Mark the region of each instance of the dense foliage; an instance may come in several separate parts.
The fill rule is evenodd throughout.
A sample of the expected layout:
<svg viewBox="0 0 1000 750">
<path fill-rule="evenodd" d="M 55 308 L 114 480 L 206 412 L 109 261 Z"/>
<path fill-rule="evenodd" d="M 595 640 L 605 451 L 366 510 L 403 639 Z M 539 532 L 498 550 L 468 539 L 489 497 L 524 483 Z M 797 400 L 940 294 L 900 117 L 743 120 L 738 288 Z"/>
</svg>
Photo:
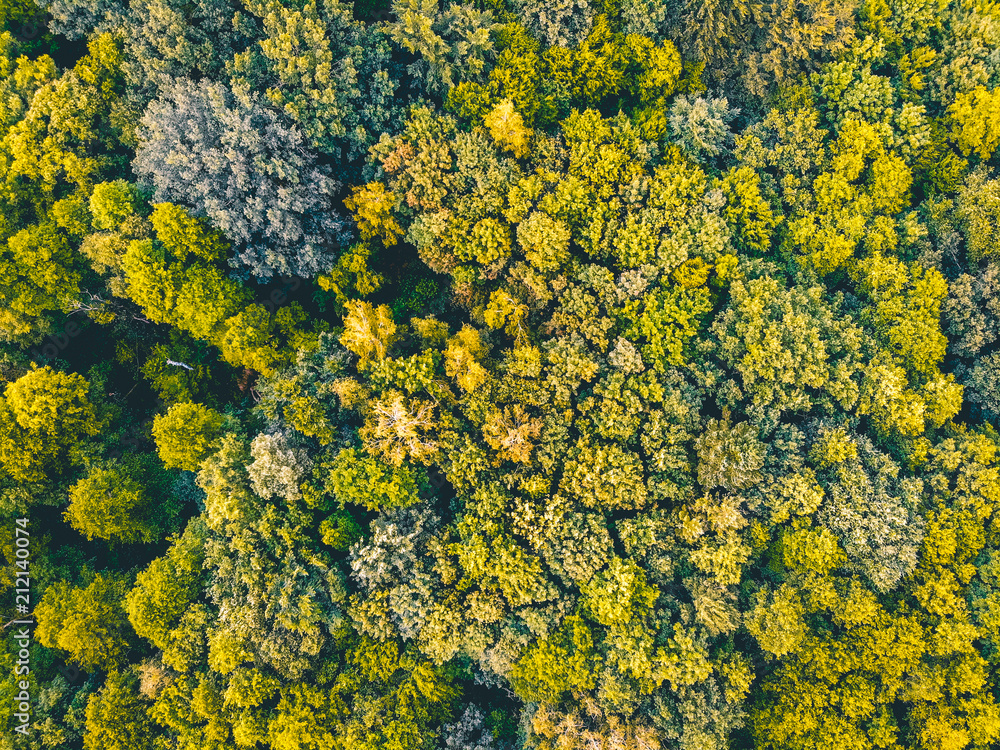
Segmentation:
<svg viewBox="0 0 1000 750">
<path fill-rule="evenodd" d="M 18 642 L 0 639 L 0 693 L 9 708 L 26 678 L 32 702 L 28 734 L 4 711 L 0 750 L 467 750 L 730 750 L 986 750 L 1000 745 L 1000 4 L 984 0 L 840 0 L 753 4 L 737 0 L 392 0 L 56 0 L 0 4 L 0 583 L 5 617 L 32 619 L 29 676 L 15 676 Z M 31 614 L 14 609 L 17 518 L 30 532 Z"/>
</svg>

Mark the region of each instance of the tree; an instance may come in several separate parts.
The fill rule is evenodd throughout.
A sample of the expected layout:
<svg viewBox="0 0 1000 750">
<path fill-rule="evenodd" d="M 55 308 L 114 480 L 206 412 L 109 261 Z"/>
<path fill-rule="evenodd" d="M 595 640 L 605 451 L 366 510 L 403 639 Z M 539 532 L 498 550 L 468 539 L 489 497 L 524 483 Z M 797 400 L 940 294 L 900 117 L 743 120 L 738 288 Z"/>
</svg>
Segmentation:
<svg viewBox="0 0 1000 750">
<path fill-rule="evenodd" d="M 574 47 L 586 37 L 591 27 L 596 8 L 586 0 L 551 0 L 539 2 L 530 0 L 520 0 L 517 4 L 523 24 L 537 37 L 543 40 L 547 46 Z"/>
<path fill-rule="evenodd" d="M 392 246 L 404 232 L 392 214 L 394 196 L 386 191 L 385 186 L 381 183 L 378 182 L 352 188 L 352 195 L 344 200 L 344 205 L 353 212 L 363 239 L 369 240 L 379 236 L 385 246 Z"/>
<path fill-rule="evenodd" d="M 130 623 L 138 635 L 149 640 L 159 649 L 168 652 L 174 642 L 190 637 L 181 627 L 184 614 L 201 593 L 205 583 L 205 574 L 203 568 L 205 539 L 208 528 L 201 519 L 192 519 L 180 538 L 175 540 L 164 556 L 156 559 L 137 576 L 134 586 L 125 597 L 124 604 Z"/>
<path fill-rule="evenodd" d="M 29 337 L 36 329 L 44 329 L 46 325 L 45 313 L 62 309 L 79 293 L 82 276 L 78 264 L 73 257 L 64 232 L 52 222 L 29 226 L 9 237 L 0 249 L 0 276 L 4 280 L 0 286 L 0 335 L 6 340 Z"/>
<path fill-rule="evenodd" d="M 586 508 L 596 508 L 605 511 L 642 508 L 646 505 L 648 494 L 643 482 L 642 463 L 639 456 L 614 444 L 591 444 L 582 438 L 576 450 L 569 452 L 559 487 L 564 492 L 578 499 Z"/>
<path fill-rule="evenodd" d="M 480 12 L 470 5 L 450 3 L 447 9 L 439 9 L 436 4 L 427 0 L 394 0 L 393 10 L 396 20 L 387 26 L 387 33 L 396 43 L 419 56 L 419 61 L 411 69 L 422 78 L 428 91 L 433 92 L 446 91 L 460 82 L 480 79 L 486 71 L 486 66 L 495 51 L 490 33 L 497 28 L 491 11 Z"/>
<path fill-rule="evenodd" d="M 249 291 L 237 282 L 225 277 L 216 267 L 197 262 L 188 265 L 171 260 L 166 247 L 151 240 L 132 241 L 122 260 L 122 264 L 129 297 L 138 304 L 152 321 L 175 325 L 197 337 L 208 339 L 219 337 L 227 319 L 235 316 L 245 309 L 250 299 Z"/>
<path fill-rule="evenodd" d="M 422 484 L 421 472 L 409 465 L 393 466 L 354 448 L 345 448 L 339 452 L 333 460 L 323 464 L 326 491 L 343 506 L 348 504 L 381 511 L 411 505 L 419 501 L 418 493 Z"/>
<path fill-rule="evenodd" d="M 669 366 L 678 366 L 685 362 L 684 350 L 686 345 L 696 334 L 703 318 L 711 310 L 708 295 L 704 287 L 692 289 L 674 287 L 668 290 L 662 288 L 650 292 L 643 297 L 641 310 L 624 334 L 628 340 L 642 344 L 643 360 L 662 372 Z M 626 266 L 639 265 L 626 262 Z"/>
<path fill-rule="evenodd" d="M 578 615 L 571 615 L 565 619 L 559 629 L 549 637 L 538 641 L 529 648 L 515 665 L 509 677 L 515 691 L 524 700 L 557 704 L 569 693 L 588 691 L 595 687 L 595 674 L 600 668 L 600 658 L 594 653 L 593 637 L 584 620 Z"/>
<path fill-rule="evenodd" d="M 132 457 L 121 465 L 94 468 L 69 489 L 70 504 L 64 514 L 69 524 L 90 539 L 98 538 L 126 543 L 151 542 L 157 540 L 172 522 L 177 509 L 177 502 L 171 495 L 166 477 L 153 461 Z"/>
<path fill-rule="evenodd" d="M 406 399 L 400 392 L 390 391 L 372 404 L 370 415 L 359 434 L 373 452 L 382 457 L 393 466 L 400 466 L 408 459 L 428 464 L 439 454 L 439 443 L 433 437 L 436 421 L 434 404 L 423 399 Z"/>
<path fill-rule="evenodd" d="M 750 486 L 762 477 L 758 472 L 764 462 L 764 447 L 758 438 L 752 423 L 746 422 L 731 426 L 727 420 L 710 420 L 695 444 L 698 457 L 698 481 L 706 491 L 719 486 L 729 490 L 739 490 Z"/>
<path fill-rule="evenodd" d="M 307 2 L 302 7 L 290 8 L 277 3 L 261 2 L 251 4 L 250 11 L 262 18 L 264 37 L 248 50 L 237 54 L 232 61 L 236 82 L 266 92 L 272 105 L 285 113 L 300 126 L 313 148 L 345 162 L 353 161 L 365 153 L 381 133 L 393 131 L 402 115 L 403 95 L 398 91 L 400 71 L 390 58 L 391 47 L 386 32 L 378 25 L 366 25 L 353 19 L 349 5 L 330 0 Z"/>
<path fill-rule="evenodd" d="M 821 523 L 837 535 L 850 560 L 850 565 L 858 574 L 867 577 L 878 591 L 890 591 L 915 567 L 923 533 L 923 522 L 918 514 L 919 486 L 908 480 L 896 480 L 898 469 L 888 457 L 875 450 L 869 440 L 856 440 L 854 455 L 836 462 L 820 475 L 827 495 L 818 516 Z"/>
<path fill-rule="evenodd" d="M 124 180 L 117 180 L 110 182 L 102 183 L 95 185 L 91 194 L 89 205 L 89 209 L 92 216 L 94 228 L 100 230 L 116 230 L 123 221 L 134 213 L 136 208 L 137 197 L 134 187 Z"/>
<path fill-rule="evenodd" d="M 997 251 L 993 238 L 1000 232 L 1000 180 L 988 179 L 988 172 L 981 167 L 970 174 L 958 195 L 957 214 L 967 241 L 967 253 L 970 261 L 976 263 L 996 255 Z"/>
<path fill-rule="evenodd" d="M 873 302 L 872 308 L 862 313 L 862 319 L 871 324 L 900 362 L 912 370 L 925 375 L 934 375 L 945 354 L 947 340 L 940 330 L 940 318 L 941 304 L 948 291 L 946 280 L 936 269 L 923 269 L 916 263 L 907 268 L 895 259 L 876 251 L 863 262 L 852 266 L 851 274 L 858 282 L 858 290 Z"/>
<path fill-rule="evenodd" d="M 332 201 L 339 187 L 326 166 L 317 165 L 315 158 L 305 147 L 302 132 L 264 104 L 256 93 L 234 92 L 222 84 L 203 79 L 199 84 L 183 79 L 170 86 L 149 106 L 142 119 L 141 142 L 134 164 L 135 171 L 155 192 L 155 199 L 189 205 L 197 215 L 206 217 L 236 244 L 236 263 L 262 279 L 281 274 L 309 277 L 331 270 L 336 259 L 336 248 L 347 243 L 349 231 L 345 221 L 332 210 Z"/>
<path fill-rule="evenodd" d="M 171 332 L 169 342 L 154 345 L 142 366 L 142 374 L 159 397 L 169 404 L 196 402 L 212 398 L 211 389 L 221 378 L 224 383 L 226 374 L 223 367 L 214 363 L 211 351 L 206 343 L 193 340 L 178 330 Z M 186 367 L 171 363 L 182 362 Z"/>
<path fill-rule="evenodd" d="M 97 411 L 88 398 L 89 383 L 77 373 L 65 374 L 47 366 L 33 370 L 7 386 L 5 393 L 0 399 L 0 466 L 17 481 L 39 482 L 46 478 L 48 471 L 62 469 L 70 449 L 79 441 L 99 433 L 101 424 Z"/>
<path fill-rule="evenodd" d="M 516 158 L 522 158 L 527 155 L 530 133 L 525 126 L 523 118 L 514 108 L 513 103 L 509 100 L 504 100 L 496 105 L 484 118 L 484 122 L 496 143 L 512 153 Z"/>
<path fill-rule="evenodd" d="M 127 54 L 123 67 L 133 96 L 143 106 L 154 96 L 178 78 L 197 77 L 219 78 L 235 52 L 247 43 L 248 32 L 247 23 L 233 24 L 239 6 L 227 0 L 197 0 L 191 4 L 173 0 L 138 0 L 105 13 L 104 19 L 96 18 L 99 29 L 121 30 L 126 41 Z M 98 0 L 89 6 L 99 12 L 105 0 Z M 57 0 L 61 6 L 67 0 Z"/>
<path fill-rule="evenodd" d="M 20 178 L 32 184 L 47 199 L 35 209 L 40 220 L 47 204 L 72 185 L 86 194 L 103 172 L 121 161 L 116 156 L 121 130 L 109 115 L 120 99 L 124 83 L 121 74 L 122 44 L 108 33 L 93 36 L 88 43 L 88 53 L 58 78 L 47 83 L 36 91 L 27 112 L 6 134 L 3 147 L 11 159 L 8 180 Z"/>
<path fill-rule="evenodd" d="M 47 588 L 35 610 L 37 625 L 35 636 L 42 645 L 67 651 L 72 659 L 88 670 L 100 669 L 115 670 L 123 664 L 130 634 L 128 623 L 122 604 L 128 581 L 118 575 L 97 573 L 86 586 L 74 586 L 67 581 L 59 581 Z"/>
<path fill-rule="evenodd" d="M 804 620 L 805 609 L 799 595 L 793 586 L 782 586 L 772 592 L 762 591 L 758 593 L 755 607 L 747 613 L 746 624 L 748 630 L 757 640 L 762 649 L 775 656 L 782 657 L 799 650 L 807 635 L 807 628 Z"/>
<path fill-rule="evenodd" d="M 298 684 L 283 688 L 275 716 L 269 723 L 268 744 L 281 750 L 296 748 L 318 750 L 339 741 L 350 747 L 376 747 L 388 750 L 418 750 L 428 738 L 437 738 L 437 725 L 449 716 L 460 691 L 450 681 L 447 672 L 430 664 L 411 647 L 402 648 L 396 640 L 381 642 L 362 637 L 349 643 L 342 668 L 333 679 L 320 685 Z"/>
<path fill-rule="evenodd" d="M 794 78 L 797 72 L 814 68 L 817 60 L 832 57 L 848 47 L 854 38 L 854 13 L 858 4 L 853 0 L 834 3 L 810 2 L 795 6 L 775 4 L 757 6 L 744 2 L 713 2 L 708 4 L 687 2 L 680 6 L 680 18 L 674 22 L 674 34 L 680 37 L 682 51 L 705 62 L 708 74 L 720 81 L 736 77 L 740 87 L 755 96 L 761 96 L 775 85 Z"/>
<path fill-rule="evenodd" d="M 291 443 L 289 434 L 278 433 L 274 434 L 261 434 L 255 437 L 251 444 L 251 456 L 254 460 L 246 467 L 254 492 L 262 498 L 271 499 L 277 495 L 289 500 L 296 499 L 301 496 L 300 482 L 310 473 L 313 463 L 304 449 Z"/>
<path fill-rule="evenodd" d="M 138 677 L 132 669 L 111 674 L 100 691 L 90 697 L 87 703 L 84 742 L 84 750 L 129 750 L 133 748 L 151 746 L 157 733 L 148 714 L 149 703 L 140 696 Z"/>
<path fill-rule="evenodd" d="M 719 396 L 722 403 L 733 408 L 739 405 L 752 415 L 775 414 L 787 411 L 807 411 L 818 405 L 850 407 L 857 397 L 857 388 L 852 378 L 859 369 L 862 332 L 839 312 L 839 299 L 825 301 L 826 292 L 821 286 L 784 288 L 778 279 L 767 276 L 745 281 L 736 278 L 730 286 L 730 307 L 719 314 L 712 325 L 713 343 L 704 345 L 705 350 L 716 354 L 736 376 Z"/>
<path fill-rule="evenodd" d="M 377 308 L 367 301 L 355 300 L 347 304 L 348 313 L 344 321 L 344 332 L 339 340 L 342 344 L 361 358 L 362 365 L 374 360 L 386 357 L 390 348 L 397 338 L 397 326 L 393 321 L 391 312 L 387 306 L 381 305 Z"/>
<path fill-rule="evenodd" d="M 222 233 L 211 227 L 204 219 L 197 219 L 182 207 L 168 203 L 158 203 L 153 205 L 150 221 L 156 233 L 157 238 L 174 257 L 181 261 L 188 261 L 192 255 L 195 259 L 211 263 L 225 258 L 230 246 Z"/>
<path fill-rule="evenodd" d="M 178 468 L 188 471 L 197 471 L 204 459 L 211 454 L 219 437 L 224 420 L 223 416 L 214 410 L 203 405 L 187 402 L 172 405 L 165 414 L 154 416 L 152 431 L 159 455 L 166 468 Z"/>
<path fill-rule="evenodd" d="M 730 108 L 726 99 L 706 99 L 700 96 L 692 99 L 682 94 L 675 99 L 671 107 L 669 119 L 669 126 L 672 139 L 684 153 L 699 162 L 708 161 L 724 155 L 735 138 L 729 128 L 729 123 L 739 112 L 739 108 Z"/>
<path fill-rule="evenodd" d="M 975 152 L 984 162 L 990 159 L 1000 142 L 1000 95 L 979 85 L 972 92 L 956 94 L 954 103 L 949 109 L 949 114 L 953 124 L 953 137 L 962 153 L 967 156 Z"/>
</svg>

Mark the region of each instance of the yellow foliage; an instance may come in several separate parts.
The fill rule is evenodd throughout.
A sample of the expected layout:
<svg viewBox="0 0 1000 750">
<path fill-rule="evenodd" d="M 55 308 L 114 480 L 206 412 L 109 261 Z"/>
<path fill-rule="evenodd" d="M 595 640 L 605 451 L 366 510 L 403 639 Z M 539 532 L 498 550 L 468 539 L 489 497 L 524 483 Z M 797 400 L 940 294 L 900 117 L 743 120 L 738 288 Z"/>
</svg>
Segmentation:
<svg viewBox="0 0 1000 750">
<path fill-rule="evenodd" d="M 398 338 L 397 327 L 393 320 L 391 310 L 383 304 L 376 308 L 370 303 L 359 299 L 347 303 L 347 315 L 344 320 L 344 331 L 340 338 L 340 343 L 360 357 L 362 366 L 373 360 L 380 360 L 386 357 L 389 349 Z"/>
<path fill-rule="evenodd" d="M 459 385 L 467 392 L 475 391 L 486 381 L 487 371 L 479 362 L 486 354 L 486 349 L 477 330 L 466 324 L 458 333 L 449 340 L 445 353 L 445 369 L 449 377 L 453 377 Z"/>
<path fill-rule="evenodd" d="M 405 232 L 394 217 L 395 196 L 386 190 L 382 183 L 375 182 L 362 186 L 353 188 L 351 196 L 344 199 L 344 204 L 354 215 L 363 239 L 368 240 L 380 237 L 386 246 L 393 246 Z"/>
<path fill-rule="evenodd" d="M 497 145 L 512 153 L 518 158 L 524 158 L 528 153 L 528 149 L 531 132 L 525 125 L 523 118 L 520 113 L 515 110 L 514 105 L 508 98 L 496 104 L 490 112 L 484 117 L 484 121 Z"/>
<path fill-rule="evenodd" d="M 320 275 L 316 281 L 323 290 L 334 292 L 339 303 L 344 304 L 354 296 L 364 297 L 377 291 L 385 281 L 382 275 L 371 270 L 368 263 L 372 250 L 368 243 L 362 242 L 354 245 L 341 255 L 333 269 L 328 274 Z"/>
<path fill-rule="evenodd" d="M 990 159 L 1000 142 L 1000 90 L 989 90 L 980 85 L 970 92 L 957 94 L 954 103 L 949 109 L 953 136 L 962 153 L 966 156 L 976 153 L 983 161 Z"/>
</svg>

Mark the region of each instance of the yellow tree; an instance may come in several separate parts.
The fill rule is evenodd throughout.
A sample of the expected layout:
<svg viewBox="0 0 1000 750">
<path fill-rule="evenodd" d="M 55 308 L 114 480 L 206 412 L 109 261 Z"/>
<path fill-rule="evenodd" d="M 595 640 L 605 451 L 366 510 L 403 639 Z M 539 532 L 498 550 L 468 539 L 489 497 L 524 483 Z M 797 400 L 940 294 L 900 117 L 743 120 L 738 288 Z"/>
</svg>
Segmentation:
<svg viewBox="0 0 1000 750">
<path fill-rule="evenodd" d="M 58 372 L 49 367 L 34 369 L 9 385 L 0 400 L 0 467 L 16 480 L 31 482 L 42 481 L 50 470 L 60 470 L 70 448 L 81 439 L 98 434 L 102 426 L 96 411 L 88 396 L 89 384 L 80 374 Z"/>
<path fill-rule="evenodd" d="M 340 342 L 351 351 L 358 355 L 361 361 L 359 366 L 363 366 L 375 360 L 384 359 L 392 345 L 397 339 L 397 327 L 392 318 L 392 314 L 388 307 L 382 304 L 377 309 L 370 303 L 359 299 L 346 304 L 347 314 L 344 320 L 344 332 L 340 338 Z"/>
<path fill-rule="evenodd" d="M 964 155 L 968 156 L 974 153 L 985 161 L 991 157 L 1000 143 L 1000 90 L 988 90 L 980 84 L 971 92 L 958 94 L 953 105 L 949 109 L 954 140 Z"/>
</svg>

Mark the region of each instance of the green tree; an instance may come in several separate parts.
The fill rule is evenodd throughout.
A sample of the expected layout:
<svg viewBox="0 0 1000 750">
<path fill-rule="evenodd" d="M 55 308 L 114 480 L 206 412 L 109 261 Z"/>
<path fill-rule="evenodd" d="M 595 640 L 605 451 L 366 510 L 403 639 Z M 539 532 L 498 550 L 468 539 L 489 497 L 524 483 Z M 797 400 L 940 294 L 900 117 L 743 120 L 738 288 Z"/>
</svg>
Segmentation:
<svg viewBox="0 0 1000 750">
<path fill-rule="evenodd" d="M 102 425 L 96 409 L 89 399 L 89 383 L 77 373 L 67 374 L 46 367 L 35 369 L 8 385 L 0 401 L 0 466 L 17 481 L 39 482 L 46 478 L 47 472 L 64 468 L 69 451 L 80 441 L 98 434 Z"/>
<path fill-rule="evenodd" d="M 90 214 L 92 215 L 94 228 L 100 230 L 115 230 L 127 218 L 135 212 L 137 200 L 135 188 L 124 180 L 116 180 L 111 182 L 102 183 L 95 185 L 91 194 L 89 205 Z"/>
<path fill-rule="evenodd" d="M 590 629 L 579 615 L 571 615 L 565 619 L 560 628 L 546 639 L 538 641 L 527 650 L 511 671 L 510 678 L 513 688 L 524 700 L 557 704 L 570 693 L 588 691 L 595 687 L 595 672 L 599 671 L 600 659 L 594 652 L 593 639 Z"/>
<path fill-rule="evenodd" d="M 72 486 L 69 492 L 70 502 L 64 515 L 69 523 L 89 539 L 98 538 L 126 543 L 152 542 L 158 539 L 173 520 L 172 515 L 177 512 L 176 500 L 171 497 L 169 486 L 153 462 L 133 459 L 123 464 L 92 468 L 87 475 Z"/>
<path fill-rule="evenodd" d="M 0 287 L 0 335 L 7 340 L 27 337 L 37 329 L 46 327 L 45 313 L 63 309 L 79 293 L 82 275 L 63 231 L 53 223 L 47 222 L 30 226 L 9 237 L 0 249 L 0 278 L 4 279 Z"/>
<path fill-rule="evenodd" d="M 953 137 L 962 153 L 967 156 L 974 153 L 985 161 L 990 159 L 1000 142 L 1000 97 L 995 90 L 987 90 L 983 85 L 970 92 L 957 94 L 954 103 L 948 110 L 953 126 Z"/>
<path fill-rule="evenodd" d="M 185 402 L 172 405 L 165 414 L 154 416 L 152 431 L 159 455 L 165 466 L 190 471 L 197 471 L 203 460 L 213 452 L 224 422 L 224 416 L 214 410 L 201 404 Z"/>
<path fill-rule="evenodd" d="M 156 559 L 137 576 L 134 586 L 124 599 L 125 609 L 131 624 L 137 634 L 147 639 L 163 651 L 168 651 L 173 642 L 188 637 L 179 626 L 186 610 L 202 591 L 205 581 L 203 566 L 204 546 L 207 528 L 202 519 L 194 519 L 189 523 L 182 536 L 174 541 L 164 556 Z"/>
<path fill-rule="evenodd" d="M 263 38 L 247 51 L 236 54 L 231 64 L 237 75 L 236 80 L 259 90 L 266 90 L 270 101 L 300 125 L 313 147 L 344 161 L 353 161 L 375 142 L 380 133 L 390 131 L 401 112 L 402 92 L 398 92 L 398 74 L 391 65 L 389 37 L 381 26 L 363 24 L 352 17 L 350 5 L 325 0 L 292 7 L 266 2 L 251 3 L 249 9 L 263 21 Z"/>
<path fill-rule="evenodd" d="M 74 586 L 67 581 L 59 581 L 48 587 L 35 609 L 37 624 L 35 635 L 39 642 L 50 648 L 58 648 L 68 653 L 72 659 L 88 670 L 102 669 L 115 670 L 123 665 L 129 643 L 130 631 L 122 601 L 129 585 L 121 575 L 96 573 L 87 586 Z"/>
<path fill-rule="evenodd" d="M 140 695 L 139 678 L 132 669 L 111 674 L 100 691 L 90 697 L 87 703 L 84 742 L 84 750 L 127 750 L 138 747 L 150 747 L 154 743 L 157 733 L 148 714 L 149 703 Z"/>
<path fill-rule="evenodd" d="M 860 365 L 862 333 L 839 310 L 839 301 L 836 297 L 828 303 L 826 290 L 821 286 L 785 288 L 778 278 L 762 277 L 746 281 L 737 279 L 730 286 L 730 307 L 717 316 L 711 328 L 713 342 L 703 345 L 704 350 L 715 353 L 736 375 L 722 390 L 720 401 L 731 408 L 741 407 L 754 416 L 789 411 L 808 411 L 816 405 L 849 408 L 857 397 L 857 387 L 852 379 Z"/>
</svg>

